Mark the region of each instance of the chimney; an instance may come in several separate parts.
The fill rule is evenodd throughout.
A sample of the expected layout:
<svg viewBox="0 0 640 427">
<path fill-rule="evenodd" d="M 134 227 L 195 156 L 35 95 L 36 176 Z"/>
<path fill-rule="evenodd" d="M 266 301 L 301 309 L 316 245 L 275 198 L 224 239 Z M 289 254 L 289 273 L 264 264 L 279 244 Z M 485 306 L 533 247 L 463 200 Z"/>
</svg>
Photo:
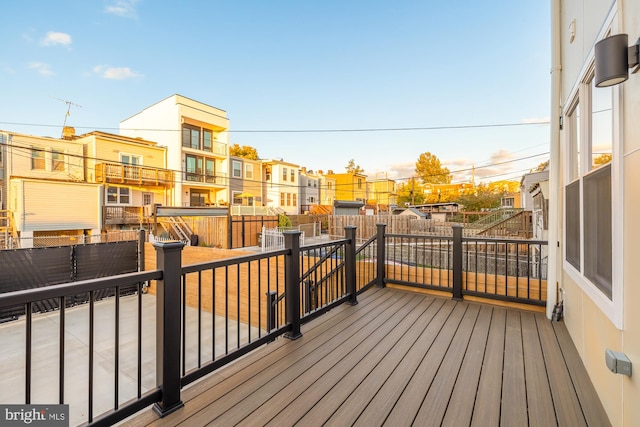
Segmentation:
<svg viewBox="0 0 640 427">
<path fill-rule="evenodd" d="M 64 126 L 62 133 L 62 139 L 67 140 L 73 140 L 75 137 L 75 128 L 74 128 L 70 126 Z"/>
</svg>

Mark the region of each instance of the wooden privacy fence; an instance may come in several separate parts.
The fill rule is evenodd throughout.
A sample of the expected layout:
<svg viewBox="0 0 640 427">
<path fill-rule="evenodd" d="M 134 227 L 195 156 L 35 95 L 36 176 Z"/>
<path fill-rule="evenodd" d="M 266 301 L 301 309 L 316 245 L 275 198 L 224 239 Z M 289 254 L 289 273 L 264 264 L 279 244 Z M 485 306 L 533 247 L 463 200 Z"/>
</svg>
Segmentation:
<svg viewBox="0 0 640 427">
<path fill-rule="evenodd" d="M 376 235 L 377 231 L 377 224 L 386 224 L 386 233 L 395 234 L 411 234 L 413 221 L 422 221 L 412 217 L 406 216 L 380 215 L 342 215 L 338 216 L 329 216 L 329 236 L 340 236 L 344 235 L 344 228 L 347 226 L 356 226 L 356 237 L 359 239 L 368 239 Z"/>
</svg>

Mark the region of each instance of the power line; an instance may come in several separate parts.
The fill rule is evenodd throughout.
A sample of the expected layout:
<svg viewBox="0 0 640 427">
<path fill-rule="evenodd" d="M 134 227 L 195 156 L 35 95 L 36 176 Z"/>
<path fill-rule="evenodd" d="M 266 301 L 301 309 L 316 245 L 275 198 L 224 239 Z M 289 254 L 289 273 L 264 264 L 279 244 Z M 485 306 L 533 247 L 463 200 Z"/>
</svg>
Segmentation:
<svg viewBox="0 0 640 427">
<path fill-rule="evenodd" d="M 323 133 L 343 133 L 366 132 L 393 132 L 416 131 L 471 129 L 494 128 L 529 126 L 548 125 L 551 121 L 540 121 L 538 122 L 501 123 L 487 124 L 465 125 L 452 125 L 436 126 L 414 127 L 382 128 L 357 128 L 335 129 L 287 129 L 271 130 L 267 129 L 259 130 L 224 130 L 219 133 Z M 128 131 L 178 132 L 182 132 L 182 129 L 154 129 L 101 127 L 91 126 L 73 126 L 77 129 L 92 129 Z M 31 123 L 11 122 L 0 122 L 3 125 L 43 127 L 59 127 L 59 125 Z"/>
<path fill-rule="evenodd" d="M 35 150 L 44 152 L 49 151 L 45 148 L 35 148 L 31 146 L 23 146 L 14 144 L 0 143 L 0 146 L 12 147 L 18 151 L 22 150 L 23 154 L 13 153 L 18 157 L 27 158 L 31 158 L 30 153 Z M 263 181 L 252 181 L 248 183 L 263 185 L 269 185 L 272 187 L 283 189 L 294 189 L 308 188 L 308 186 L 297 184 L 290 184 L 281 182 Z M 192 174 L 190 172 L 165 168 L 156 168 L 156 169 L 175 173 L 173 177 L 180 177 L 166 183 L 179 184 L 194 184 L 194 181 L 190 181 L 182 178 L 183 174 Z M 542 156 L 550 154 L 548 152 L 533 155 L 496 163 L 475 167 L 475 170 L 503 165 Z M 98 162 L 119 163 L 124 165 L 124 163 L 110 159 L 101 158 L 69 153 L 62 153 L 66 156 L 85 160 L 92 160 Z M 356 186 L 358 182 L 340 184 L 335 183 L 332 189 L 325 185 L 319 185 L 313 188 L 320 190 L 338 190 L 340 187 L 344 192 L 344 188 L 349 189 Z M 448 173 L 455 174 L 471 171 L 474 167 L 456 170 Z M 228 176 L 222 177 L 218 175 L 213 176 L 219 178 L 224 178 L 228 184 L 233 180 L 240 179 Z M 483 178 L 490 178 L 509 174 L 517 172 L 505 172 L 505 173 Z M 192 173 L 206 180 L 209 175 Z M 393 181 L 404 181 L 414 177 L 397 178 Z M 86 167 L 89 170 L 95 171 L 95 168 Z M 433 174 L 431 176 L 442 175 L 440 174 Z M 136 166 L 144 167 L 142 164 Z M 524 171 L 530 170 L 526 168 Z"/>
</svg>

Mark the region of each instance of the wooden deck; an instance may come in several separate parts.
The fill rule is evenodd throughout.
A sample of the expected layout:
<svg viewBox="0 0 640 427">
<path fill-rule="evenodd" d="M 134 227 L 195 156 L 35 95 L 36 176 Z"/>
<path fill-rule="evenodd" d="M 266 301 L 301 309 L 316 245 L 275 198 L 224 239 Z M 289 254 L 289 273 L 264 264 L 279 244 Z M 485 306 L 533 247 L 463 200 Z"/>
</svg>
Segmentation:
<svg viewBox="0 0 640 427">
<path fill-rule="evenodd" d="M 390 289 L 373 289 L 361 295 L 357 306 L 342 305 L 302 327 L 303 338 L 293 341 L 280 338 L 183 390 L 182 395 L 185 407 L 160 420 L 150 409 L 125 421 L 126 425 L 174 426 L 231 425 L 254 426 L 384 425 L 505 426 L 605 426 L 610 424 L 563 323 L 551 322 L 541 314 L 475 303 L 459 302 L 428 295 Z"/>
</svg>

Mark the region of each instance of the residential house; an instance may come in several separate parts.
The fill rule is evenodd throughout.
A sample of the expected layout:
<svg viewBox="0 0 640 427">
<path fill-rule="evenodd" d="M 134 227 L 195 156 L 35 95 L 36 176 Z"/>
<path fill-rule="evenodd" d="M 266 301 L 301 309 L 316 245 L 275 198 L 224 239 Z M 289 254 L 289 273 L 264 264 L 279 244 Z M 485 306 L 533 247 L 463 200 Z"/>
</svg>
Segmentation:
<svg viewBox="0 0 640 427">
<path fill-rule="evenodd" d="M 321 176 L 312 170 L 308 170 L 304 167 L 302 167 L 299 175 L 301 213 L 308 213 L 311 209 L 311 207 L 320 204 L 321 196 Z"/>
<path fill-rule="evenodd" d="M 335 188 L 336 200 L 347 201 L 356 201 L 366 203 L 367 199 L 367 176 L 361 173 L 349 172 L 335 174 L 331 169 L 325 176 L 335 180 L 336 190 Z"/>
<path fill-rule="evenodd" d="M 396 182 L 393 180 L 388 178 L 385 172 L 384 176 L 374 178 L 373 180 L 368 180 L 367 183 L 368 204 L 378 206 L 378 211 L 382 210 L 389 211 L 389 206 L 397 206 L 397 201 Z"/>
<path fill-rule="evenodd" d="M 263 176 L 263 193 L 265 197 L 264 201 L 265 205 L 287 214 L 299 214 L 299 186 L 298 175 L 301 166 L 281 160 L 270 160 L 263 160 L 262 164 Z"/>
<path fill-rule="evenodd" d="M 531 190 L 533 186 L 540 182 L 547 181 L 549 180 L 549 171 L 547 165 L 542 171 L 531 172 L 526 174 L 521 178 L 520 185 L 520 197 L 521 195 L 520 205 L 524 210 L 529 211 L 533 211 L 533 207 L 534 203 L 533 195 L 530 190 Z"/>
<path fill-rule="evenodd" d="M 12 219 L 10 235 L 20 240 L 20 247 L 31 247 L 39 245 L 38 238 L 57 236 L 80 236 L 86 234 L 100 234 L 102 222 L 101 215 L 102 186 L 86 182 L 83 143 L 73 140 L 73 129 L 68 128 L 68 139 L 60 139 L 28 135 L 4 131 L 0 132 L 0 145 L 2 149 L 2 199 L 3 209 L 9 211 Z"/>
<path fill-rule="evenodd" d="M 86 182 L 101 184 L 104 188 L 100 203 L 103 208 L 103 229 L 138 228 L 144 219 L 144 207 L 147 206 L 147 213 L 152 212 L 152 204 L 168 205 L 171 201 L 175 180 L 174 173 L 166 168 L 167 156 L 167 148 L 151 141 L 96 131 L 76 137 L 75 141 L 84 145 L 86 162 Z"/>
<path fill-rule="evenodd" d="M 531 209 L 532 215 L 532 238 L 535 240 L 541 240 L 548 241 L 548 229 L 549 183 L 549 179 L 533 184 L 528 191 L 532 199 L 532 205 Z"/>
<path fill-rule="evenodd" d="M 174 206 L 214 206 L 227 205 L 229 201 L 229 140 L 228 136 L 229 120 L 225 111 L 209 105 L 175 94 L 146 108 L 142 111 L 120 122 L 120 133 L 127 136 L 140 137 L 167 147 L 167 168 L 180 173 L 180 178 L 176 180 L 170 203 Z"/>
<path fill-rule="evenodd" d="M 334 202 L 336 199 L 336 179 L 328 176 L 324 174 L 322 170 L 317 171 L 318 176 L 320 193 L 319 191 L 319 205 L 326 207 L 333 207 Z"/>
<path fill-rule="evenodd" d="M 229 181 L 230 199 L 232 205 L 240 206 L 259 207 L 263 206 L 263 198 L 262 193 L 263 189 L 262 178 L 262 162 L 259 160 L 253 160 L 240 157 L 230 156 L 231 169 Z"/>
<path fill-rule="evenodd" d="M 637 60 L 640 31 L 640 0 L 552 0 L 552 50 L 551 81 L 552 89 L 549 217 L 550 263 L 548 316 L 557 295 L 564 304 L 564 321 L 613 426 L 640 426 L 640 376 L 635 372 L 640 364 L 640 289 L 636 267 L 640 258 L 640 222 L 636 218 L 640 208 L 639 186 L 640 180 L 640 74 L 626 74 L 629 64 Z M 620 362 L 608 367 L 605 355 L 608 350 L 624 355 L 636 366 L 625 376 Z M 617 73 L 607 74 L 614 67 Z M 635 43 L 633 51 L 626 49 Z"/>
</svg>

